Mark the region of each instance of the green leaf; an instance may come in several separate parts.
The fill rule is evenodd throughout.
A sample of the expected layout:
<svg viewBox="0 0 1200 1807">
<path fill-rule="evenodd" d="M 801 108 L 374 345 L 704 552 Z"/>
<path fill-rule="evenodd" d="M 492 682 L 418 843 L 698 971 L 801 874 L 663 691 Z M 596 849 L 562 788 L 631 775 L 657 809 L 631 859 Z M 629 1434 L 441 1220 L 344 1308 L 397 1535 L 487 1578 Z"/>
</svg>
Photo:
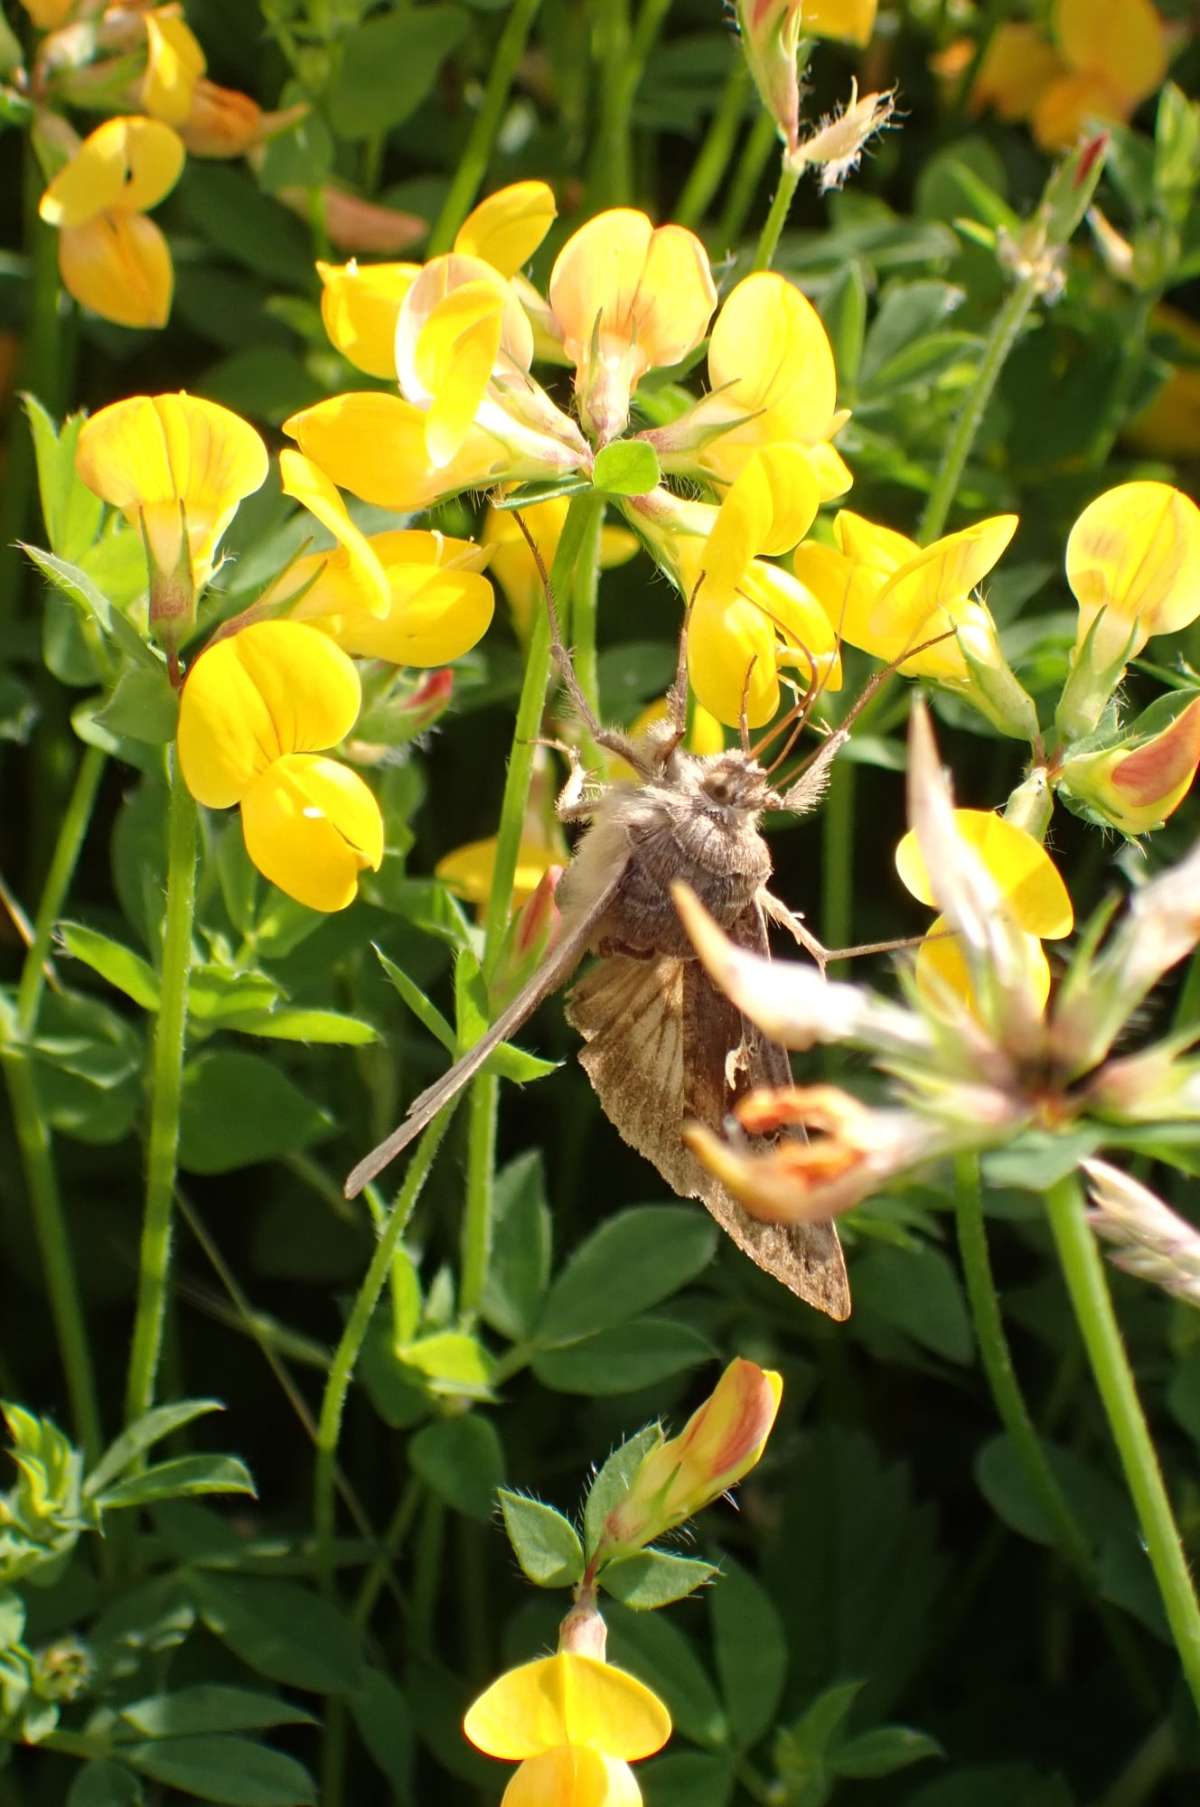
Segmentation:
<svg viewBox="0 0 1200 1807">
<path fill-rule="evenodd" d="M 330 1045 L 363 1046 L 379 1041 L 378 1031 L 367 1021 L 335 1011 L 304 1007 L 284 1007 L 275 1009 L 228 1013 L 221 1017 L 221 1027 L 262 1038 Z"/>
<path fill-rule="evenodd" d="M 978 1452 L 974 1463 L 975 1481 L 998 1517 L 1012 1529 L 1036 1542 L 1053 1546 L 1057 1536 L 1028 1480 L 1026 1470 L 1008 1436 L 1003 1434 L 990 1438 Z M 1069 1449 L 1042 1439 L 1043 1453 L 1082 1529 L 1097 1543 L 1132 1533 L 1130 1510 L 1119 1488 L 1097 1467 Z"/>
<path fill-rule="evenodd" d="M 134 1420 L 108 1448 L 85 1480 L 83 1491 L 85 1497 L 93 1497 L 103 1490 L 148 1449 L 156 1443 L 199 1417 L 225 1409 L 221 1401 L 213 1399 L 195 1399 L 179 1401 L 154 1408 Z"/>
<path fill-rule="evenodd" d="M 385 974 L 406 1005 L 435 1039 L 439 1041 L 448 1053 L 454 1054 L 456 1050 L 454 1030 L 444 1016 L 399 966 L 386 955 L 378 945 L 372 944 L 373 950 Z"/>
<path fill-rule="evenodd" d="M 1008 1145 L 985 1154 L 982 1165 L 986 1184 L 999 1188 L 1018 1187 L 1041 1193 L 1073 1171 L 1082 1160 L 1094 1154 L 1106 1141 L 1106 1132 L 1098 1126 L 1085 1124 L 1076 1129 L 1051 1132 L 1026 1130 Z"/>
<path fill-rule="evenodd" d="M 31 1045 L 39 1104 L 45 1120 L 58 1131 L 88 1143 L 109 1144 L 122 1140 L 132 1125 L 142 1104 L 143 1041 L 138 1028 L 97 999 L 67 992 L 49 993 L 41 1003 L 37 1036 Z"/>
<path fill-rule="evenodd" d="M 531 1148 L 497 1173 L 494 1187 L 492 1252 L 481 1307 L 482 1316 L 492 1328 L 514 1341 L 527 1339 L 532 1333 L 549 1278 L 552 1246 L 552 1218 L 546 1201 L 542 1152 Z"/>
<path fill-rule="evenodd" d="M 1074 1807 L 1076 1798 L 1068 1784 L 1060 1777 L 1023 1763 L 963 1768 L 926 1784 L 905 1798 L 905 1807 L 1016 1807 Z"/>
<path fill-rule="evenodd" d="M 476 1413 L 431 1422 L 415 1434 L 408 1445 L 408 1460 L 413 1470 L 433 1492 L 456 1511 L 488 1523 L 494 1510 L 495 1496 L 504 1479 L 504 1457 L 501 1442 L 492 1421 Z"/>
<path fill-rule="evenodd" d="M 733 1763 L 728 1759 L 706 1755 L 698 1752 L 679 1752 L 655 1759 L 644 1766 L 639 1765 L 639 1775 L 646 1784 L 647 1797 L 652 1807 L 726 1807 L 733 1794 L 735 1775 Z"/>
<path fill-rule="evenodd" d="M 261 344 L 235 350 L 208 368 L 197 388 L 206 398 L 238 412 L 246 413 L 277 427 L 290 415 L 323 399 L 325 392 L 303 360 L 287 347 Z"/>
<path fill-rule="evenodd" d="M 570 1344 L 538 1351 L 533 1360 L 533 1370 L 542 1384 L 557 1391 L 603 1397 L 640 1389 L 714 1357 L 717 1352 L 710 1340 L 689 1325 L 672 1320 L 642 1317 L 603 1331 Z"/>
<path fill-rule="evenodd" d="M 659 1423 L 652 1423 L 610 1453 L 589 1489 L 584 1509 L 584 1531 L 587 1554 L 591 1556 L 599 1543 L 608 1514 L 627 1492 L 637 1470 L 647 1455 L 664 1441 L 664 1434 Z"/>
<path fill-rule="evenodd" d="M 159 668 L 161 662 L 131 623 L 117 610 L 87 574 L 78 566 L 30 545 L 22 545 L 24 550 L 48 582 L 72 602 L 81 615 L 95 624 L 108 641 L 132 663 L 152 671 Z"/>
<path fill-rule="evenodd" d="M 773 1725 L 789 1667 L 785 1627 L 768 1593 L 751 1573 L 727 1555 L 722 1557 L 720 1577 L 708 1597 L 717 1672 L 735 1743 L 747 1750 Z"/>
<path fill-rule="evenodd" d="M 907 1248 L 878 1245 L 869 1250 L 855 1266 L 855 1304 L 860 1311 L 868 1310 L 913 1338 L 919 1345 L 946 1359 L 963 1365 L 973 1361 L 974 1343 L 969 1314 L 958 1275 L 944 1253 L 929 1245 Z"/>
<path fill-rule="evenodd" d="M 144 1794 L 140 1780 L 129 1770 L 115 1761 L 101 1760 L 89 1762 L 77 1772 L 66 1798 L 66 1807 L 142 1807 Z"/>
<path fill-rule="evenodd" d="M 935 280 L 901 281 L 894 278 L 886 287 L 865 343 L 859 380 L 863 387 L 873 389 L 881 383 L 881 374 L 889 361 L 936 331 L 949 316 L 961 306 L 965 298 L 963 289 L 957 285 Z"/>
<path fill-rule="evenodd" d="M 656 453 L 651 445 L 641 440 L 619 440 L 605 446 L 597 453 L 593 474 L 593 485 L 596 490 L 619 496 L 634 496 L 650 493 L 660 481 L 661 471 Z"/>
<path fill-rule="evenodd" d="M 105 504 L 80 479 L 75 467 L 76 445 L 86 416 L 79 414 L 67 417 L 60 430 L 44 407 L 31 393 L 22 397 L 33 440 L 43 518 L 52 551 L 67 560 L 76 560 L 91 545 L 99 531 Z"/>
<path fill-rule="evenodd" d="M 151 1467 L 141 1473 L 115 1483 L 95 1495 L 97 1504 L 107 1510 L 140 1506 L 159 1500 L 213 1493 L 244 1493 L 256 1497 L 256 1490 L 250 1471 L 239 1458 L 229 1455 L 204 1454 L 179 1457 Z"/>
<path fill-rule="evenodd" d="M 176 1737 L 160 1743 L 145 1743 L 124 1748 L 123 1755 L 130 1764 L 152 1780 L 207 1801 L 245 1807 L 316 1807 L 317 1798 L 313 1781 L 307 1770 L 292 1758 L 242 1737 Z"/>
<path fill-rule="evenodd" d="M 413 1798 L 412 1777 L 415 1749 L 412 1716 L 406 1696 L 389 1678 L 376 1669 L 368 1669 L 363 1687 L 349 1697 L 350 1710 L 367 1750 L 388 1781 L 402 1807 L 407 1807 Z"/>
<path fill-rule="evenodd" d="M 691 1206 L 649 1205 L 629 1209 L 606 1220 L 570 1258 L 551 1288 L 536 1335 L 543 1346 L 573 1340 L 622 1323 L 679 1290 L 713 1259 L 718 1232 L 710 1217 Z"/>
<path fill-rule="evenodd" d="M 100 709 L 94 713 L 93 720 L 109 734 L 154 744 L 165 744 L 173 740 L 177 728 L 179 707 L 178 697 L 162 667 L 150 668 L 138 667 L 121 673 L 113 691 Z"/>
<path fill-rule="evenodd" d="M 188 1062 L 184 1073 L 179 1160 L 186 1172 L 221 1173 L 304 1149 L 333 1126 L 332 1115 L 306 1097 L 276 1065 L 257 1055 L 225 1050 L 204 1053 Z"/>
<path fill-rule="evenodd" d="M 157 1010 L 159 1001 L 158 975 L 150 964 L 124 945 L 97 931 L 72 921 L 59 924 L 57 936 L 66 953 L 81 961 L 144 1009 Z"/>
<path fill-rule="evenodd" d="M 867 287 L 861 263 L 856 259 L 847 263 L 821 296 L 820 313 L 830 339 L 840 383 L 848 390 L 856 384 L 863 353 L 867 310 Z"/>
<path fill-rule="evenodd" d="M 945 1756 L 944 1747 L 926 1734 L 898 1724 L 875 1728 L 850 1739 L 842 1744 L 831 1760 L 831 1766 L 838 1774 L 858 1779 L 870 1779 L 883 1776 L 927 1758 Z"/>
<path fill-rule="evenodd" d="M 269 1695 L 221 1685 L 202 1684 L 144 1698 L 121 1708 L 119 1717 L 143 1737 L 157 1739 L 204 1733 L 252 1730 L 283 1724 L 315 1724 L 312 1715 L 285 1700 Z"/>
<path fill-rule="evenodd" d="M 176 192 L 184 213 L 211 245 L 219 246 L 223 259 L 231 259 L 298 294 L 311 293 L 313 272 L 306 228 L 272 198 L 264 194 L 245 170 L 228 164 L 190 160 Z"/>
<path fill-rule="evenodd" d="M 328 96 L 331 122 L 337 135 L 352 139 L 366 138 L 385 131 L 409 117 L 433 89 L 441 64 L 465 36 L 470 16 L 460 6 L 435 4 L 368 20 L 342 39 L 342 59 Z"/>
<path fill-rule="evenodd" d="M 684 1598 L 714 1578 L 719 1572 L 714 1565 L 701 1560 L 681 1557 L 667 1552 L 649 1549 L 623 1560 L 605 1565 L 600 1577 L 602 1587 L 626 1607 L 636 1611 L 654 1610 Z"/>
<path fill-rule="evenodd" d="M 206 1626 L 254 1671 L 283 1684 L 318 1693 L 348 1693 L 360 1686 L 362 1679 L 357 1635 L 350 1623 L 331 1603 L 291 1581 L 244 1576 L 233 1578 L 200 1571 L 192 1577 L 197 1606 Z"/>
<path fill-rule="evenodd" d="M 572 1585 L 582 1577 L 585 1562 L 582 1544 L 574 1527 L 564 1515 L 544 1503 L 501 1489 L 498 1494 L 506 1531 L 520 1567 L 527 1578 L 537 1586 L 559 1588 Z"/>
</svg>

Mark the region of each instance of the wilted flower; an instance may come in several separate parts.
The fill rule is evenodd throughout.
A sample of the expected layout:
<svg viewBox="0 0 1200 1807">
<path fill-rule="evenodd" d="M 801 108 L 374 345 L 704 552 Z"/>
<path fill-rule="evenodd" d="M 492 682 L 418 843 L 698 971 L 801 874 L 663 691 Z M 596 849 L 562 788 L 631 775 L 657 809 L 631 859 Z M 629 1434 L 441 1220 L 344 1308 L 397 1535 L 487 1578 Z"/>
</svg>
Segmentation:
<svg viewBox="0 0 1200 1807">
<path fill-rule="evenodd" d="M 383 858 L 383 822 L 376 799 L 360 777 L 340 762 L 320 755 L 350 733 L 360 709 L 361 690 L 354 664 L 331 640 L 310 627 L 290 621 L 263 621 L 214 642 L 194 661 L 182 690 L 177 751 L 185 784 L 198 802 L 217 809 L 239 804 L 247 853 L 261 872 L 290 896 L 318 911 L 337 911 L 353 901 L 361 871 L 378 868 Z"/>
<path fill-rule="evenodd" d="M 1194 1305 L 1200 1305 L 1200 1230 L 1170 1209 L 1152 1191 L 1102 1160 L 1092 1159 L 1081 1163 L 1090 1186 L 1093 1209 L 1088 1214 L 1093 1229 L 1116 1249 L 1111 1255 L 1114 1265 Z"/>
<path fill-rule="evenodd" d="M 823 192 L 840 186 L 851 172 L 856 169 L 871 138 L 886 126 L 894 110 L 894 100 L 891 93 L 872 92 L 859 96 L 856 83 L 852 81 L 849 100 L 841 110 L 821 121 L 818 129 L 801 144 L 799 154 L 805 163 L 819 169 L 819 187 Z"/>
</svg>

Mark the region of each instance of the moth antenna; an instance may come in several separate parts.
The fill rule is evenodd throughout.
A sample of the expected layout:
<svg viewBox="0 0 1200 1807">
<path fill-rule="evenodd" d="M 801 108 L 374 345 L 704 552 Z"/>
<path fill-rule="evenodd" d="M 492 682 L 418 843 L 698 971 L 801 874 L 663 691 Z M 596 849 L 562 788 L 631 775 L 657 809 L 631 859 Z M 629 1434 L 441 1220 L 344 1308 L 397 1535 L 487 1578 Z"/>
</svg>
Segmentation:
<svg viewBox="0 0 1200 1807">
<path fill-rule="evenodd" d="M 807 725 L 815 705 L 824 687 L 821 675 L 814 656 L 806 644 L 798 641 L 797 645 L 807 661 L 809 668 L 809 682 L 805 694 L 790 713 L 795 718 L 791 730 L 778 754 L 766 769 L 768 777 L 783 763 Z M 787 726 L 787 717 L 781 726 Z"/>
<path fill-rule="evenodd" d="M 749 691 L 757 655 L 751 657 L 747 668 L 742 690 L 739 712 L 739 732 L 741 751 L 746 758 L 753 757 L 751 750 L 747 711 Z"/>
<path fill-rule="evenodd" d="M 626 760 L 643 776 L 650 776 L 650 769 L 630 739 L 614 730 L 606 729 L 598 720 L 588 698 L 579 683 L 570 654 L 563 641 L 559 615 L 549 574 L 541 553 L 519 509 L 512 509 L 512 513 L 534 561 L 543 589 L 551 633 L 551 653 L 572 703 L 586 730 L 596 744 Z"/>
<path fill-rule="evenodd" d="M 706 576 L 705 572 L 701 571 L 687 601 L 680 630 L 675 677 L 667 699 L 672 723 L 677 732 L 677 738 L 674 745 L 678 745 L 686 732 L 688 685 L 687 651 L 690 622 L 695 603 Z"/>
</svg>

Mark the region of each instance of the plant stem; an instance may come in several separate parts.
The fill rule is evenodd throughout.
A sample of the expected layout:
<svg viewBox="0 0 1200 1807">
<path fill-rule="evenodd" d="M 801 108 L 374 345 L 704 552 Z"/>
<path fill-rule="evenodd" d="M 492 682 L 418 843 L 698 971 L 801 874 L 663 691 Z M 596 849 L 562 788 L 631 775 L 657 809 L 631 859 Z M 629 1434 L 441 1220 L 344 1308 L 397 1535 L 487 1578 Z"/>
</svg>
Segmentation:
<svg viewBox="0 0 1200 1807">
<path fill-rule="evenodd" d="M 576 677 L 593 713 L 599 718 L 600 711 L 597 640 L 600 548 L 604 509 L 600 501 L 588 498 L 593 503 L 585 512 L 584 526 L 570 584 L 571 605 L 569 623 L 563 628 L 569 639 Z M 586 766 L 596 768 L 602 756 L 586 726 L 581 724 L 581 756 Z"/>
<path fill-rule="evenodd" d="M 390 1569 L 401 1549 L 415 1520 L 423 1492 L 422 1485 L 416 1477 L 411 1477 L 405 1486 L 392 1519 L 384 1535 L 379 1553 L 365 1577 L 353 1606 L 351 1617 L 357 1629 L 364 1631 L 369 1622 L 373 1608 Z"/>
<path fill-rule="evenodd" d="M 411 1217 L 457 1103 L 456 1098 L 444 1106 L 423 1131 L 408 1166 L 400 1192 L 381 1233 L 365 1277 L 361 1283 L 329 1367 L 316 1432 L 316 1454 L 314 1484 L 314 1522 L 319 1571 L 325 1588 L 331 1587 L 333 1571 L 334 1497 L 336 1455 L 345 1403 L 350 1383 L 372 1316 L 390 1272 L 394 1251 Z"/>
<path fill-rule="evenodd" d="M 1095 1565 L 1091 1549 L 1051 1468 L 1024 1399 L 1013 1364 L 990 1261 L 982 1199 L 978 1155 L 967 1153 L 956 1158 L 956 1215 L 958 1244 L 983 1367 L 999 1417 L 1060 1552 L 1088 1582 L 1094 1580 Z"/>
<path fill-rule="evenodd" d="M 746 97 L 750 82 L 749 69 L 743 57 L 737 56 L 732 64 L 717 106 L 671 217 L 679 224 L 694 228 L 702 218 L 725 175 L 745 109 Z"/>
<path fill-rule="evenodd" d="M 154 1040 L 150 1129 L 148 1141 L 146 1202 L 141 1241 L 137 1306 L 127 1385 L 126 1416 L 130 1423 L 152 1406 L 166 1311 L 187 1018 L 188 983 L 191 964 L 197 854 L 197 809 L 175 759 L 172 763 L 168 817 L 167 899 L 160 981 L 160 1001 Z"/>
<path fill-rule="evenodd" d="M 781 153 L 779 177 L 769 213 L 759 238 L 752 267 L 755 271 L 770 269 L 799 183 L 802 166 L 791 164 L 785 147 Z"/>
<path fill-rule="evenodd" d="M 630 148 L 627 129 L 626 65 L 631 53 L 630 0 L 594 0 L 592 9 L 597 57 L 600 75 L 599 118 L 588 181 L 588 197 L 592 210 L 628 202 L 632 184 Z"/>
<path fill-rule="evenodd" d="M 509 96 L 541 0 L 512 0 L 504 28 L 496 47 L 483 98 L 429 242 L 427 257 L 449 251 L 484 179 Z"/>
<path fill-rule="evenodd" d="M 765 112 L 759 112 L 736 167 L 725 207 L 714 231 L 713 240 L 716 251 L 733 247 L 740 238 L 753 205 L 760 181 L 773 147 L 778 143 L 778 132 L 773 118 Z"/>
<path fill-rule="evenodd" d="M 977 374 L 947 444 L 918 527 L 917 539 L 923 546 L 938 538 L 943 532 L 962 474 L 999 376 L 1039 292 L 1039 276 L 1034 272 L 1015 285 L 994 319 Z"/>
<path fill-rule="evenodd" d="M 38 1096 L 30 1052 L 43 990 L 50 941 L 72 879 L 91 817 L 106 755 L 91 746 L 82 755 L 49 866 L 16 992 L 16 1044 L 5 1050 L 4 1071 L 69 1398 L 75 1433 L 89 1464 L 97 1458 L 102 1444 L 101 1420 L 90 1348 L 71 1246 L 51 1152 L 50 1136 Z"/>
<path fill-rule="evenodd" d="M 1049 1221 L 1075 1315 L 1116 1446 L 1169 1623 L 1193 1699 L 1200 1710 L 1200 1610 L 1152 1440 L 1139 1401 L 1121 1332 L 1114 1312 L 1103 1263 L 1087 1220 L 1078 1177 L 1072 1173 L 1050 1188 L 1046 1201 Z"/>
<path fill-rule="evenodd" d="M 487 1278 L 491 1252 L 493 1220 L 495 1151 L 500 1079 L 494 1073 L 480 1073 L 471 1084 L 469 1106 L 466 1204 L 462 1226 L 460 1316 L 466 1326 L 478 1312 Z"/>
</svg>

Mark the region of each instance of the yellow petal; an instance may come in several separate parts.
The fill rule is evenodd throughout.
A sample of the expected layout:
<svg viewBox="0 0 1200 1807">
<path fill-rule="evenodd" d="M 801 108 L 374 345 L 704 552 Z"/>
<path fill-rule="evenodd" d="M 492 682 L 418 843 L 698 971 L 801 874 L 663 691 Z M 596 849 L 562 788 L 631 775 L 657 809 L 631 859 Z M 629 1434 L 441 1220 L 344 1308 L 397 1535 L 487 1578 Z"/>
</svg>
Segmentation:
<svg viewBox="0 0 1200 1807">
<path fill-rule="evenodd" d="M 334 759 L 294 753 L 275 760 L 251 785 L 242 799 L 242 827 L 248 855 L 259 871 L 288 895 L 315 910 L 330 912 L 346 908 L 355 898 L 359 874 L 365 869 L 378 869 L 384 852 L 382 815 L 374 795 L 358 775 Z"/>
<path fill-rule="evenodd" d="M 563 1745 L 522 1762 L 510 1781 L 501 1800 L 501 1807 L 641 1807 L 642 1796 L 632 1770 L 623 1760 L 606 1757 L 585 1745 Z"/>
<path fill-rule="evenodd" d="M 260 487 L 269 469 L 266 449 L 258 433 L 240 417 L 216 403 L 180 393 L 155 396 L 135 396 L 103 408 L 84 424 L 77 443 L 76 466 L 82 480 L 108 503 L 120 509 L 131 525 L 144 524 L 160 568 L 171 570 L 177 556 L 182 502 L 196 583 L 207 581 L 217 543 L 243 498 Z"/>
<path fill-rule="evenodd" d="M 965 843 L 974 849 L 999 887 L 1016 924 L 1029 933 L 1045 939 L 1058 939 L 1072 932 L 1074 911 L 1066 887 L 1044 847 L 1027 831 L 990 811 L 955 809 L 955 827 Z M 898 845 L 895 856 L 896 868 L 906 888 L 923 902 L 936 908 L 936 900 L 914 831 L 907 832 Z"/>
<path fill-rule="evenodd" d="M 835 538 L 840 549 L 858 565 L 866 567 L 883 581 L 919 555 L 921 550 L 917 543 L 900 533 L 846 509 L 839 512 L 834 523 Z"/>
<path fill-rule="evenodd" d="M 455 239 L 454 251 L 484 260 L 506 276 L 513 276 L 527 263 L 543 240 L 557 214 L 553 192 L 548 184 L 536 179 L 508 185 L 489 196 L 467 216 Z"/>
<path fill-rule="evenodd" d="M 504 467 L 505 450 L 482 434 L 472 432 L 455 460 L 439 471 L 431 464 L 425 442 L 425 411 L 401 397 L 378 391 L 337 395 L 289 417 L 282 429 L 298 442 L 303 453 L 324 470 L 334 483 L 365 501 L 394 509 L 416 510 L 459 488 L 484 487 Z"/>
<path fill-rule="evenodd" d="M 52 226 L 80 225 L 107 209 L 140 214 L 157 204 L 173 187 L 182 170 L 185 152 L 180 138 L 166 123 L 141 116 L 108 119 L 85 139 L 72 159 L 55 176 L 38 203 L 40 217 Z"/>
<path fill-rule="evenodd" d="M 1099 6 L 1092 0 L 1055 0 L 1052 19 L 1053 31 L 1067 63 L 1077 71 L 1102 77 L 1116 94 L 1124 99 L 1130 109 L 1160 86 L 1166 74 L 1168 61 L 1164 27 L 1152 0 L 1106 0 Z"/>
<path fill-rule="evenodd" d="M 371 542 L 351 520 L 339 492 L 319 468 L 300 453 L 287 448 L 280 453 L 280 472 L 283 491 L 299 501 L 333 536 L 338 543 L 359 606 L 369 614 L 382 617 L 389 612 L 391 593 L 387 575 Z"/>
<path fill-rule="evenodd" d="M 42 31 L 49 31 L 66 22 L 76 5 L 78 0 L 21 0 L 21 3 L 35 26 Z"/>
<path fill-rule="evenodd" d="M 802 453 L 786 445 L 762 450 L 747 462 L 723 499 L 705 553 L 705 570 L 716 590 L 736 589 L 751 559 L 760 554 L 777 555 L 791 550 L 807 531 L 817 513 L 820 500 L 816 482 Z"/>
<path fill-rule="evenodd" d="M 196 84 L 205 73 L 206 60 L 201 46 L 185 22 L 172 7 L 160 7 L 146 13 L 147 65 L 141 88 L 142 105 L 149 115 L 177 126 L 188 117 Z"/>
<path fill-rule="evenodd" d="M 420 386 L 431 397 L 426 419 L 426 442 L 431 460 L 438 468 L 448 463 L 461 446 L 485 396 L 500 347 L 504 301 L 490 284 L 467 283 L 454 290 L 430 312 L 421 328 L 414 348 L 414 366 Z"/>
<path fill-rule="evenodd" d="M 829 338 L 815 308 L 793 283 L 772 272 L 759 272 L 744 279 L 730 292 L 714 323 L 708 358 L 710 385 L 726 401 L 749 413 L 778 408 L 786 415 L 788 431 L 785 436 L 806 443 L 826 437 L 836 404 L 836 373 Z"/>
<path fill-rule="evenodd" d="M 806 34 L 844 41 L 860 46 L 867 44 L 873 32 L 878 0 L 803 0 L 801 12 L 801 29 Z"/>
<path fill-rule="evenodd" d="M 776 662 L 794 664 L 805 687 L 815 684 L 819 689 L 835 691 L 841 689 L 842 675 L 838 639 L 830 619 L 817 597 L 789 570 L 755 560 L 743 580 L 742 592 L 773 624 L 784 645 L 776 648 Z"/>
<path fill-rule="evenodd" d="M 1103 78 L 1090 72 L 1067 73 L 1061 75 L 1046 85 L 1032 110 L 1031 119 L 1033 135 L 1040 148 L 1047 151 L 1067 150 L 1075 145 L 1089 126 L 1095 122 L 1120 123 L 1132 110 Z"/>
<path fill-rule="evenodd" d="M 533 354 L 532 327 L 512 285 L 482 259 L 455 253 L 434 258 L 427 263 L 403 300 L 396 326 L 396 371 L 401 391 L 410 401 L 424 405 L 436 400 L 443 379 L 454 376 L 453 351 L 444 348 L 453 345 L 454 332 L 468 332 L 499 308 L 499 331 L 495 370 L 509 375 L 530 370 Z M 471 356 L 478 358 L 478 348 L 471 346 Z"/>
<path fill-rule="evenodd" d="M 975 995 L 967 962 L 962 952 L 959 937 L 951 931 L 945 917 L 938 915 L 918 949 L 915 966 L 918 989 L 936 1005 L 943 997 L 946 989 L 975 1009 Z M 1025 963 L 1030 997 L 1037 1010 L 1044 1008 L 1050 989 L 1050 968 L 1039 939 L 1035 934 L 1026 934 L 1020 944 Z"/>
<path fill-rule="evenodd" d="M 103 318 L 131 328 L 162 328 L 169 317 L 173 293 L 173 269 L 169 247 L 157 225 L 142 214 L 111 210 L 60 230 L 58 250 L 59 271 L 65 288 L 79 302 Z"/>
<path fill-rule="evenodd" d="M 1101 607 L 1119 619 L 1109 624 L 1111 634 L 1124 640 L 1136 628 L 1133 652 L 1138 651 L 1150 635 L 1178 630 L 1200 616 L 1200 508 L 1179 490 L 1160 482 L 1134 481 L 1106 491 L 1084 509 L 1069 534 L 1065 558 L 1068 581 L 1081 609 L 1080 639 Z"/>
<path fill-rule="evenodd" d="M 671 1721 L 658 1696 L 630 1674 L 593 1658 L 566 1651 L 504 1673 L 476 1700 L 463 1719 L 466 1738 L 487 1754 L 511 1760 L 538 1755 L 566 1744 L 587 1745 L 601 1754 L 631 1761 L 654 1754 L 670 1737 Z"/>
<path fill-rule="evenodd" d="M 388 610 L 382 618 L 354 608 L 325 616 L 307 613 L 308 595 L 303 600 L 295 618 L 307 620 L 331 636 L 348 654 L 417 667 L 446 666 L 472 648 L 484 635 L 495 609 L 491 583 L 478 572 L 439 569 L 434 565 L 389 563 L 383 554 L 391 593 Z"/>
<path fill-rule="evenodd" d="M 435 876 L 442 880 L 456 896 L 476 905 L 485 904 L 489 897 L 495 861 L 497 840 L 492 836 L 462 845 L 444 856 L 435 866 Z M 562 865 L 567 857 L 563 845 L 526 836 L 521 839 L 512 888 L 512 908 L 514 912 L 534 894 L 546 872 L 554 865 Z"/>
<path fill-rule="evenodd" d="M 706 584 L 701 588 L 693 606 L 688 633 L 688 662 L 691 685 L 702 706 L 724 724 L 739 726 L 744 702 L 746 721 L 751 728 L 763 725 L 775 714 L 779 698 L 775 628 L 759 608 L 739 595 L 720 595 Z"/>
<path fill-rule="evenodd" d="M 265 621 L 222 638 L 202 652 L 188 673 L 180 701 L 178 752 L 185 782 L 196 800 L 210 807 L 227 807 L 243 799 L 250 785 L 284 754 L 325 750 L 340 741 L 352 728 L 361 705 L 361 688 L 354 664 L 330 639 L 308 626 L 287 621 Z"/>
<path fill-rule="evenodd" d="M 395 332 L 402 301 L 421 271 L 418 264 L 399 262 L 360 267 L 354 259 L 347 264 L 338 266 L 318 261 L 316 267 L 322 282 L 321 310 L 323 323 L 329 339 L 353 365 L 372 375 L 395 381 Z"/>
<path fill-rule="evenodd" d="M 1004 21 L 992 35 L 972 89 L 971 98 L 973 107 L 991 106 L 1002 120 L 1014 122 L 1028 119 L 1047 87 L 1062 73 L 1063 65 L 1057 52 L 1035 25 L 1025 22 Z"/>
</svg>

